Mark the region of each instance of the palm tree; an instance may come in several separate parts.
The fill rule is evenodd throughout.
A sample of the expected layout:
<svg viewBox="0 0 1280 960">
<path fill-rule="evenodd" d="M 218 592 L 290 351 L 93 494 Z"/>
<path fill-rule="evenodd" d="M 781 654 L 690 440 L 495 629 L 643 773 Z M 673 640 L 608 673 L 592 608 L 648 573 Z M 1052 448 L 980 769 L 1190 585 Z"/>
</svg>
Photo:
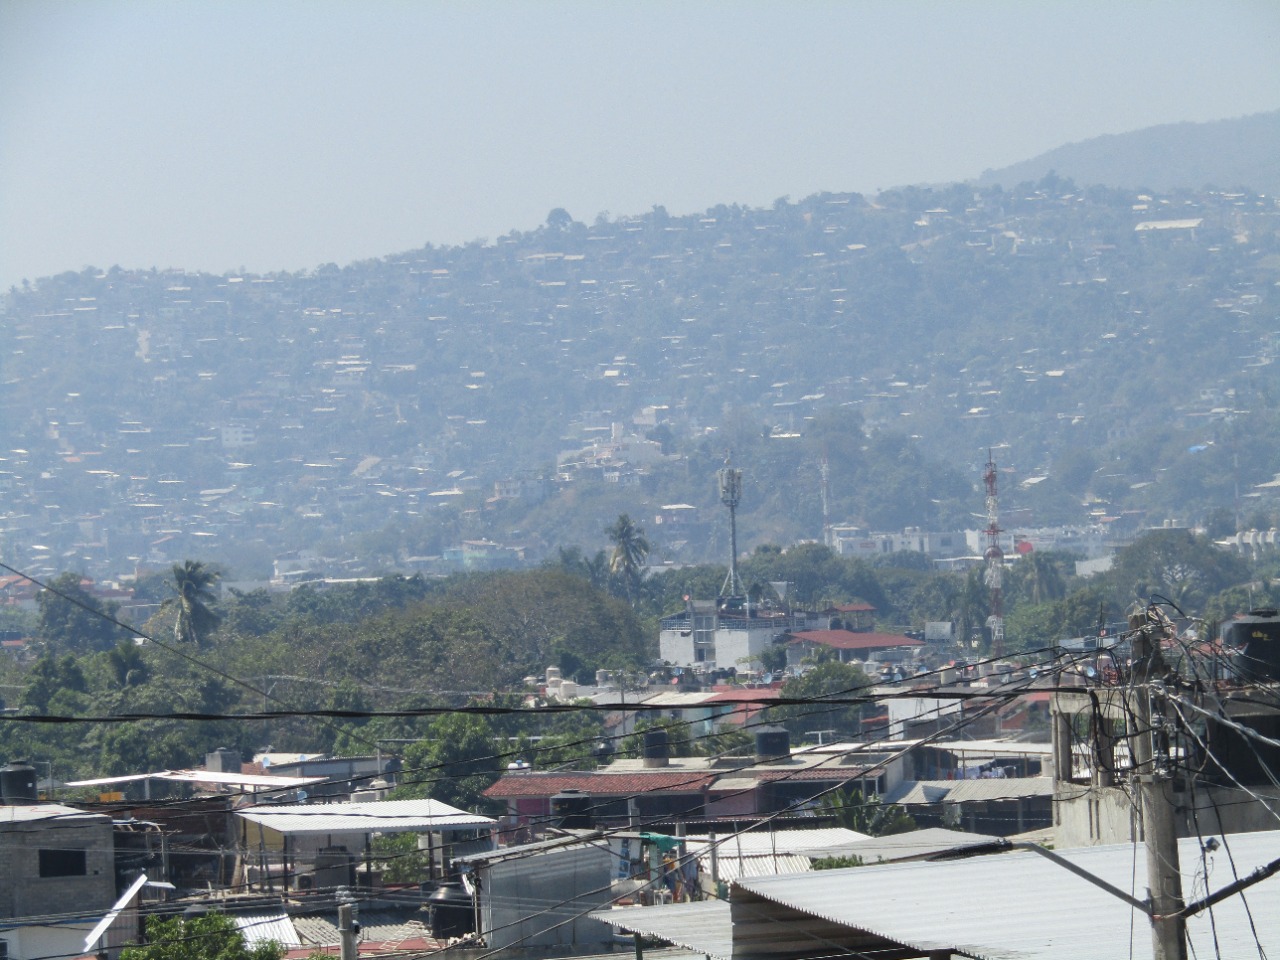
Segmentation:
<svg viewBox="0 0 1280 960">
<path fill-rule="evenodd" d="M 644 564 L 651 549 L 642 529 L 624 512 L 605 532 L 614 546 L 609 561 L 609 571 L 619 579 L 629 600 L 634 603 Z"/>
<path fill-rule="evenodd" d="M 1061 572 L 1052 559 L 1041 553 L 1032 551 L 1019 560 L 1019 566 L 1023 568 L 1024 582 L 1029 592 L 1031 602 L 1037 604 L 1060 599 L 1065 595 L 1065 585 Z"/>
<path fill-rule="evenodd" d="M 211 632 L 219 625 L 220 617 L 212 611 L 210 606 L 216 599 L 212 588 L 220 576 L 215 570 L 205 567 L 202 562 L 187 560 L 172 567 L 172 578 L 168 584 L 175 595 L 165 600 L 161 608 L 175 613 L 175 639 L 180 642 L 188 642 L 199 647 Z"/>
</svg>

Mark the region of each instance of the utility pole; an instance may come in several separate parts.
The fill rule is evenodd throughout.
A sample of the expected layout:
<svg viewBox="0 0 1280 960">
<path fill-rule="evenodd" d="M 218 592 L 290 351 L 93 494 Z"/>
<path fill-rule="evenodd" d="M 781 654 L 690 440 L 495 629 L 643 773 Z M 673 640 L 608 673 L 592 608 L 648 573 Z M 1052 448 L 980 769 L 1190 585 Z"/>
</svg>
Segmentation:
<svg viewBox="0 0 1280 960">
<path fill-rule="evenodd" d="M 1169 719 L 1162 686 L 1166 671 L 1161 646 L 1168 622 L 1159 611 L 1151 608 L 1130 617 L 1133 668 L 1131 692 L 1135 729 L 1131 733 L 1131 749 L 1147 856 L 1148 894 L 1151 911 L 1153 960 L 1187 960 L 1186 935 L 1177 832 L 1169 750 Z"/>
<path fill-rule="evenodd" d="M 990 652 L 993 659 L 1004 656 L 1004 626 L 1002 588 L 1004 557 L 1000 542 L 997 466 L 989 449 L 988 458 L 983 477 L 986 493 L 985 501 L 988 523 L 986 534 L 987 546 L 983 556 L 986 564 L 984 579 L 989 589 L 990 611 L 987 624 L 991 632 L 991 645 Z"/>
<path fill-rule="evenodd" d="M 340 960 L 357 960 L 357 934 L 358 930 L 354 923 L 353 916 L 353 906 L 349 903 L 342 903 L 338 907 L 340 942 Z"/>
</svg>

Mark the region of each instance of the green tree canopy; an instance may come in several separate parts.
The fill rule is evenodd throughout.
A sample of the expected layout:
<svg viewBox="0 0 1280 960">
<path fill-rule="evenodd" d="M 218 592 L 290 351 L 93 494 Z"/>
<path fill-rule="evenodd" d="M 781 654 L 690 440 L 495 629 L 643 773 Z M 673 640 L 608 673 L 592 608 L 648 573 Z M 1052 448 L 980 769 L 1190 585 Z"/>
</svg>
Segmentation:
<svg viewBox="0 0 1280 960">
<path fill-rule="evenodd" d="M 1206 537 L 1184 529 L 1159 529 L 1148 532 L 1117 552 L 1109 577 L 1114 589 L 1116 601 L 1125 606 L 1136 600 L 1144 602 L 1158 595 L 1167 598 L 1189 614 L 1201 611 L 1212 595 L 1250 579 L 1248 567 L 1240 558 L 1217 547 Z"/>
<path fill-rule="evenodd" d="M 784 684 L 782 691 L 784 698 L 806 700 L 805 704 L 788 705 L 769 711 L 769 721 L 780 723 L 790 731 L 794 742 L 798 742 L 807 732 L 818 730 L 835 730 L 838 736 L 853 737 L 861 734 L 862 704 L 831 703 L 823 704 L 824 699 L 841 700 L 857 697 L 861 689 L 870 685 L 870 680 L 858 665 L 841 663 L 833 660 L 816 665 Z"/>
<path fill-rule="evenodd" d="M 250 948 L 232 919 L 221 913 L 212 913 L 204 916 L 163 918 L 159 916 L 148 917 L 145 923 L 145 944 L 124 947 L 119 960 L 279 960 L 284 954 L 283 947 L 273 942 L 262 943 Z"/>
<path fill-rule="evenodd" d="M 68 572 L 59 575 L 49 583 L 49 589 L 41 590 L 37 596 L 39 611 L 38 636 L 56 650 L 82 653 L 109 649 L 116 641 L 125 635 L 123 630 L 112 622 L 120 606 L 112 601 L 101 601 L 91 595 L 81 584 L 88 582 L 78 573 Z"/>
<path fill-rule="evenodd" d="M 819 815 L 832 817 L 839 826 L 872 836 L 884 836 L 912 831 L 917 827 L 914 820 L 903 806 L 883 803 L 878 795 L 865 796 L 856 787 L 848 790 L 837 790 L 822 797 L 818 809 Z"/>
</svg>

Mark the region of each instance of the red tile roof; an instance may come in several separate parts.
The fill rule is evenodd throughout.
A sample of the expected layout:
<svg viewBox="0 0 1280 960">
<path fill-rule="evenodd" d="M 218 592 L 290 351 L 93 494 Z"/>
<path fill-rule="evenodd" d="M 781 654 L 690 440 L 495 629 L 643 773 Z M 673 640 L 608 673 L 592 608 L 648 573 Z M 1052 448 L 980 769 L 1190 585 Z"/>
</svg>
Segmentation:
<svg viewBox="0 0 1280 960">
<path fill-rule="evenodd" d="M 894 647 L 909 647 L 924 646 L 924 641 L 911 638 L 902 635 L 840 630 L 815 630 L 792 633 L 790 643 L 796 643 L 806 641 L 837 649 L 848 650 L 867 650 Z"/>
</svg>

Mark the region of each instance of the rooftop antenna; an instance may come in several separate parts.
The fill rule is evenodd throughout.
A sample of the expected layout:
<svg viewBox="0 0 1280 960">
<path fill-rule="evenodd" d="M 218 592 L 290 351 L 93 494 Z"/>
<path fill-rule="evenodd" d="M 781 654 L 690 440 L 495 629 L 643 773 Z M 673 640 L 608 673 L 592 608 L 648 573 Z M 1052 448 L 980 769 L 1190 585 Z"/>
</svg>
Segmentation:
<svg viewBox="0 0 1280 960">
<path fill-rule="evenodd" d="M 1004 655 L 1004 626 L 1002 592 L 1003 552 L 1000 546 L 1000 531 L 998 515 L 997 468 L 989 448 L 984 476 L 988 525 L 986 531 L 987 546 L 983 556 L 986 562 L 985 582 L 990 592 L 990 615 L 986 623 L 991 631 L 991 656 L 998 659 Z"/>
<path fill-rule="evenodd" d="M 729 466 L 729 456 L 726 454 L 725 465 L 717 472 L 720 500 L 728 507 L 730 520 L 730 551 L 728 575 L 721 589 L 721 596 L 745 596 L 746 592 L 737 570 L 736 509 L 741 500 L 742 482 L 742 471 Z"/>
</svg>

